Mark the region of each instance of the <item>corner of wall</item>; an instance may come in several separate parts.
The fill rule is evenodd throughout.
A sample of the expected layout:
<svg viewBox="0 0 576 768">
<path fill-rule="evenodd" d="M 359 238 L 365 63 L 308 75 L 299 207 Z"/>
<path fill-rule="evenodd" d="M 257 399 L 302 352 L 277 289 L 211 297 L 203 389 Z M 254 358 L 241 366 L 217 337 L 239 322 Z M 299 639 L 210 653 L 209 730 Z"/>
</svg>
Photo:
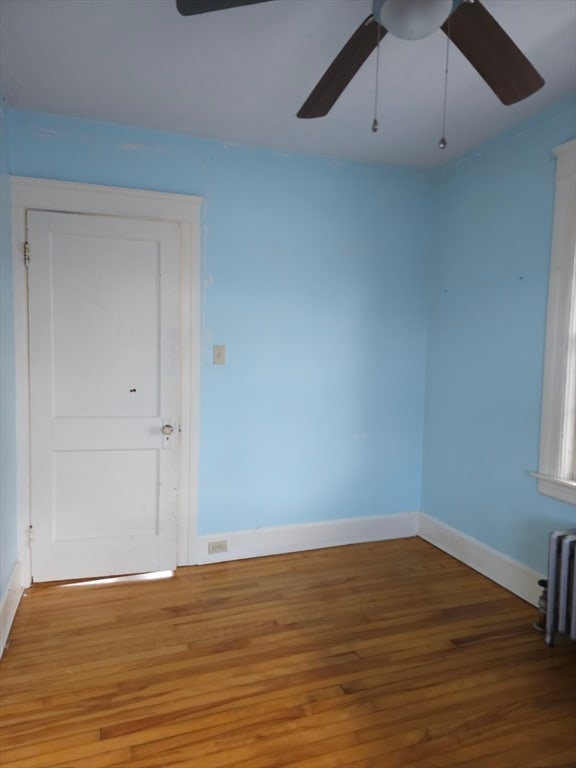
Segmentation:
<svg viewBox="0 0 576 768">
<path fill-rule="evenodd" d="M 537 584 L 544 575 L 536 571 L 471 537 L 424 513 L 420 513 L 418 524 L 418 536 L 465 564 L 529 603 L 537 607 L 541 589 Z"/>
<path fill-rule="evenodd" d="M 538 494 L 536 482 L 528 473 L 537 467 L 540 425 L 541 385 L 554 185 L 553 147 L 574 137 L 575 108 L 573 99 L 565 99 L 516 124 L 435 172 L 437 217 L 429 276 L 426 388 L 421 510 L 519 563 L 542 571 L 546 566 L 548 531 L 569 527 L 574 508 Z"/>
<path fill-rule="evenodd" d="M 17 561 L 13 568 L 6 587 L 0 597 L 0 657 L 1 657 L 7 644 L 10 631 L 21 599 L 24 591 L 22 583 L 22 570 L 19 562 Z"/>
<path fill-rule="evenodd" d="M 8 106 L 0 96 L 0 293 L 0 356 L 2 360 L 0 375 L 0 452 L 2 459 L 0 466 L 0 595 L 4 595 L 9 585 L 12 572 L 17 560 L 17 504 L 16 481 L 16 425 L 15 421 L 16 401 L 13 276 L 12 266 L 11 215 L 8 139 Z"/>
</svg>

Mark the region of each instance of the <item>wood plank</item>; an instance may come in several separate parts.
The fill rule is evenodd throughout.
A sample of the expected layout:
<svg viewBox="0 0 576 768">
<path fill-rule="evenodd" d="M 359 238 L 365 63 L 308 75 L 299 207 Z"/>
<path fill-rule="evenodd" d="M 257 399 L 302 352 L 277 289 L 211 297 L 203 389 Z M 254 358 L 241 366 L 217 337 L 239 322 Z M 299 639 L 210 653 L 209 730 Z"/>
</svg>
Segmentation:
<svg viewBox="0 0 576 768">
<path fill-rule="evenodd" d="M 29 589 L 20 607 L 0 671 L 1 765 L 12 768 L 270 768 L 516 768 L 576 767 L 576 707 L 574 646 L 564 642 L 550 650 L 531 626 L 536 610 L 420 539 L 403 539 L 177 570 L 172 580 L 92 586 L 43 585 Z"/>
</svg>

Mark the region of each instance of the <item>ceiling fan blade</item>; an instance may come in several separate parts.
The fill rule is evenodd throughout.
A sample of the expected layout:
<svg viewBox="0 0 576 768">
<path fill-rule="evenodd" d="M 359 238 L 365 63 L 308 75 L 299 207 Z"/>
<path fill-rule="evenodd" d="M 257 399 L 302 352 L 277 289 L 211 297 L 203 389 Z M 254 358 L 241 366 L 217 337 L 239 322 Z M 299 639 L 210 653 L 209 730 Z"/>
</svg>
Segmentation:
<svg viewBox="0 0 576 768">
<path fill-rule="evenodd" d="M 177 8 L 180 14 L 185 16 L 194 15 L 233 8 L 247 5 L 265 2 L 269 2 L 271 0 L 176 0 Z"/>
<path fill-rule="evenodd" d="M 446 22 L 442 25 L 442 29 L 505 105 L 510 105 L 525 99 L 541 88 L 545 81 L 504 30 L 479 0 L 464 0 L 456 9 Z"/>
<path fill-rule="evenodd" d="M 371 14 L 359 27 L 345 45 L 328 68 L 297 114 L 298 118 L 312 118 L 324 116 L 328 113 L 352 79 L 386 33 L 385 29 L 377 23 Z M 378 37 L 378 28 L 380 32 Z"/>
</svg>

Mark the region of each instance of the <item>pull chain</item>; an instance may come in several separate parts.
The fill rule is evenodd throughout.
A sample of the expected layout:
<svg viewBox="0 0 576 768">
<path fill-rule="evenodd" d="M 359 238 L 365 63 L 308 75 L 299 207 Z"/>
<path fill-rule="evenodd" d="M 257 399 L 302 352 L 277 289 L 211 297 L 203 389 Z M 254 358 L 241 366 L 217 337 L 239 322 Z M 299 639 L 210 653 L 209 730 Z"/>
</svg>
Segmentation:
<svg viewBox="0 0 576 768">
<path fill-rule="evenodd" d="M 374 106 L 374 117 L 372 125 L 372 133 L 377 133 L 379 125 L 377 117 L 378 113 L 378 102 L 379 80 L 379 54 L 380 50 L 379 46 L 381 37 L 380 36 L 380 32 L 381 28 L 379 23 L 376 20 L 376 34 L 377 38 L 376 51 L 376 66 L 375 83 Z"/>
<path fill-rule="evenodd" d="M 446 133 L 447 111 L 448 80 L 449 64 L 450 38 L 449 36 L 450 32 L 450 17 L 448 21 L 446 41 L 446 52 L 445 69 L 444 90 L 443 109 L 442 130 L 442 135 L 438 145 L 441 150 L 445 149 L 447 145 Z"/>
</svg>

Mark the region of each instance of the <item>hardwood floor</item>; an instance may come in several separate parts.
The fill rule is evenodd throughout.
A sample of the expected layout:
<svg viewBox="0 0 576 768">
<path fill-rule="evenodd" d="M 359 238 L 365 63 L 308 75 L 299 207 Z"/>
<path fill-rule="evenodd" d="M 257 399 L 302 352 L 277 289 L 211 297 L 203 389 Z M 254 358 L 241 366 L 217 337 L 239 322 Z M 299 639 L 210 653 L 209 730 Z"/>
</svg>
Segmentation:
<svg viewBox="0 0 576 768">
<path fill-rule="evenodd" d="M 172 580 L 67 588 L 57 585 L 32 587 L 23 598 L 0 669 L 3 768 L 373 768 L 574 768 L 576 764 L 576 647 L 565 642 L 550 650 L 531 626 L 536 610 L 420 539 L 404 539 L 183 569 Z"/>
</svg>

